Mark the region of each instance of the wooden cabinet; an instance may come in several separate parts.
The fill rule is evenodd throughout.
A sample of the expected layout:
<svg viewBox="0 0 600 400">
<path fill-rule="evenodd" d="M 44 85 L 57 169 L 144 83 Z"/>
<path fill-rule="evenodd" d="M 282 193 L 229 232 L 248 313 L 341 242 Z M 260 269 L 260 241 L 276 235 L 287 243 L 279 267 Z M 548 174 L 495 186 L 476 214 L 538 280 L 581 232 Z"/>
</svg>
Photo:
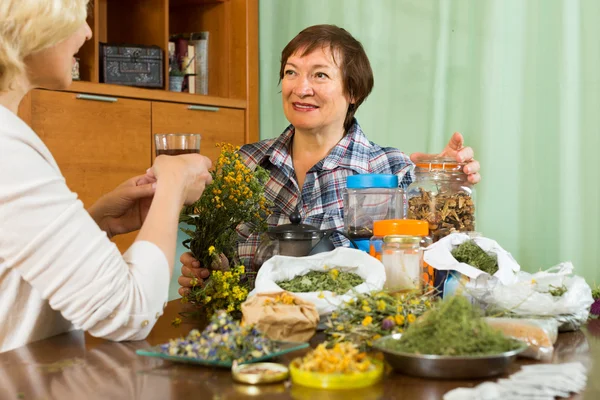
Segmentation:
<svg viewBox="0 0 600 400">
<path fill-rule="evenodd" d="M 90 89 L 94 91 L 107 90 L 117 96 L 120 86 L 100 84 L 100 62 L 99 55 L 100 43 L 151 45 L 161 47 L 164 55 L 164 71 L 168 71 L 168 41 L 171 34 L 207 31 L 209 35 L 208 44 L 208 96 L 180 94 L 166 91 L 169 86 L 169 75 L 165 72 L 163 90 L 138 89 L 137 96 L 159 97 L 165 95 L 161 100 L 174 99 L 178 102 L 190 102 L 194 104 L 213 105 L 215 101 L 242 101 L 245 111 L 244 142 L 253 142 L 259 140 L 258 107 L 258 0 L 90 0 L 91 10 L 88 21 L 93 33 L 92 39 L 84 44 L 79 52 L 81 77 L 84 82 L 106 87 Z M 196 97 L 192 100 L 185 100 L 186 96 Z M 78 91 L 77 84 L 70 90 Z"/>
<path fill-rule="evenodd" d="M 244 129 L 244 110 L 192 105 L 152 102 L 152 133 L 199 133 L 201 137 L 201 153 L 215 162 L 220 151 L 214 144 L 224 142 L 236 145 L 244 145 L 243 133 Z"/>
<path fill-rule="evenodd" d="M 201 152 L 215 161 L 219 153 L 214 143 L 227 142 L 238 145 L 259 140 L 258 109 L 258 0 L 91 0 L 88 21 L 94 37 L 83 45 L 78 54 L 82 81 L 75 82 L 64 91 L 36 90 L 26 96 L 19 109 L 19 115 L 32 127 L 51 150 L 71 189 L 78 193 L 85 205 L 89 206 L 99 197 L 130 177 L 143 173 L 151 164 L 154 154 L 153 133 L 166 132 L 189 132 L 202 134 Z M 100 69 L 99 48 L 101 42 L 160 46 L 167 55 L 169 34 L 200 31 L 209 31 L 209 45 L 208 96 L 168 92 L 168 75 L 163 89 L 149 89 L 112 85 L 100 83 Z M 135 233 L 115 238 L 120 250 L 125 250 L 135 238 Z M 165 56 L 165 71 L 168 71 L 168 60 Z"/>
<path fill-rule="evenodd" d="M 113 189 L 124 181 L 136 175 L 144 174 L 151 164 L 151 102 L 118 98 L 88 96 L 79 94 L 37 90 L 31 93 L 31 126 L 49 148 L 66 179 L 67 185 L 78 194 L 87 209 L 103 194 Z M 134 240 L 135 233 L 114 238 L 121 250 L 125 250 Z"/>
</svg>

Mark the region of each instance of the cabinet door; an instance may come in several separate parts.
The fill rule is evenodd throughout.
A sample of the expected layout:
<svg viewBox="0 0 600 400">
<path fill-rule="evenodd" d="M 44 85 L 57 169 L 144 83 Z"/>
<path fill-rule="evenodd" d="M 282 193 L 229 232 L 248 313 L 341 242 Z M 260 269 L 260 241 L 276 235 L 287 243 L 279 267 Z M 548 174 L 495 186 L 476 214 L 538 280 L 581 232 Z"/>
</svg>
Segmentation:
<svg viewBox="0 0 600 400">
<path fill-rule="evenodd" d="M 31 125 L 51 151 L 66 179 L 67 185 L 78 194 L 87 209 L 103 194 L 113 189 L 124 181 L 136 175 L 144 174 L 151 164 L 151 103 L 147 101 L 81 95 L 72 93 L 37 90 L 32 93 Z M 114 239 L 121 251 L 127 250 L 135 238 L 136 232 L 125 235 L 120 235 Z"/>
<path fill-rule="evenodd" d="M 201 153 L 215 162 L 219 154 L 219 150 L 214 144 L 224 142 L 243 146 L 245 133 L 244 110 L 169 103 L 152 102 L 152 133 L 199 133 L 201 137 Z"/>
</svg>

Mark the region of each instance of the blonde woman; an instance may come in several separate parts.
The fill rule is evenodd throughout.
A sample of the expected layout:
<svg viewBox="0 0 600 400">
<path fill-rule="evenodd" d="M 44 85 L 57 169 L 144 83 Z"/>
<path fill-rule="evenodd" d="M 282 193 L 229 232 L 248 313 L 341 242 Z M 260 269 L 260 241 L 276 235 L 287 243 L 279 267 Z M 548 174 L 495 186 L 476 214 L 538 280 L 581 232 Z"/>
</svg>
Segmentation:
<svg viewBox="0 0 600 400">
<path fill-rule="evenodd" d="M 196 200 L 210 181 L 210 161 L 201 155 L 160 156 L 145 174 L 131 179 L 103 197 L 87 211 L 67 185 L 49 150 L 40 139 L 17 115 L 19 103 L 26 93 L 36 87 L 60 89 L 70 85 L 73 57 L 92 34 L 86 22 L 87 0 L 1 0 L 0 6 L 0 353 L 72 329 L 85 329 L 93 335 L 114 340 L 133 340 L 145 338 L 162 312 L 167 296 L 175 252 L 178 214 L 182 205 Z M 123 256 L 107 237 L 139 229 L 139 233 L 134 243 Z"/>
</svg>

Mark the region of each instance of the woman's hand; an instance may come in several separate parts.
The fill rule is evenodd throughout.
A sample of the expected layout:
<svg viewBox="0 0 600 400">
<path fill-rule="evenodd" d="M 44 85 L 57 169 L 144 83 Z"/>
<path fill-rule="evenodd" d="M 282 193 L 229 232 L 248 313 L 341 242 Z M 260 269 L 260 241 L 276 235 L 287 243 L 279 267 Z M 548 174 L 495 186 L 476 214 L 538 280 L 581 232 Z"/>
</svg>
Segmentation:
<svg viewBox="0 0 600 400">
<path fill-rule="evenodd" d="M 474 150 L 470 147 L 463 147 L 464 143 L 463 136 L 456 131 L 452 136 L 448 144 L 440 154 L 434 154 L 414 153 L 410 155 L 411 161 L 416 164 L 422 160 L 433 157 L 450 157 L 456 159 L 456 161 L 466 163 L 463 170 L 468 176 L 468 181 L 474 184 L 478 183 L 482 179 L 479 173 L 480 167 L 479 162 L 474 159 Z"/>
<path fill-rule="evenodd" d="M 183 203 L 187 205 L 191 204 L 198 200 L 202 194 L 206 186 L 212 182 L 212 177 L 208 170 L 212 165 L 211 161 L 206 157 L 199 154 L 185 154 L 177 156 L 169 156 L 163 155 L 156 157 L 155 161 L 152 167 L 147 170 L 146 174 L 149 178 L 157 180 L 159 186 L 162 178 L 172 181 L 179 181 L 184 185 L 183 198 Z"/>
<path fill-rule="evenodd" d="M 208 278 L 209 274 L 209 270 L 206 268 L 201 268 L 199 261 L 194 258 L 190 252 L 186 252 L 181 255 L 180 260 L 182 264 L 181 271 L 181 275 L 178 279 L 179 286 L 181 286 L 178 291 L 181 296 L 185 296 L 189 292 L 193 285 L 192 284 L 195 279 L 195 285 L 197 286 L 202 284 L 204 279 Z"/>
<path fill-rule="evenodd" d="M 101 197 L 95 204 L 90 207 L 88 211 L 103 231 L 105 231 L 109 237 L 138 230 L 144 222 L 154 195 L 156 178 L 146 175 L 141 175 L 132 178 L 126 181 L 110 192 Z"/>
<path fill-rule="evenodd" d="M 210 273 L 208 268 L 202 268 L 199 261 L 194 258 L 191 252 L 186 252 L 181 255 L 180 260 L 182 264 L 181 271 L 181 275 L 178 279 L 179 286 L 181 286 L 178 291 L 182 297 L 189 293 L 192 286 L 197 286 L 202 284 L 204 280 L 208 278 Z M 225 270 L 229 268 L 229 262 L 227 258 L 224 254 L 220 254 L 219 260 L 215 260 L 211 266 L 212 269 L 216 269 Z"/>
</svg>

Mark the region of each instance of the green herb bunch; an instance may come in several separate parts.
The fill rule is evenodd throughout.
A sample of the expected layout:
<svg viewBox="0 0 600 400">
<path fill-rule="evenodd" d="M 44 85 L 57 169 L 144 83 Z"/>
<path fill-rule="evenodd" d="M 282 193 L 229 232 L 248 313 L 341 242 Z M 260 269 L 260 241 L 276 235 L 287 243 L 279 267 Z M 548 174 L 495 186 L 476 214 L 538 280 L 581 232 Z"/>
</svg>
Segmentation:
<svg viewBox="0 0 600 400">
<path fill-rule="evenodd" d="M 433 294 L 423 294 L 416 292 L 398 293 L 392 294 L 385 291 L 357 294 L 355 298 L 344 304 L 332 314 L 326 324 L 326 330 L 327 340 L 330 345 L 340 342 L 351 342 L 363 350 L 369 349 L 373 341 L 390 334 L 403 332 L 409 326 L 415 322 L 417 318 L 431 308 L 435 301 Z"/>
<path fill-rule="evenodd" d="M 487 253 L 482 249 L 472 240 L 469 240 L 464 242 L 450 252 L 457 261 L 468 264 L 485 272 L 493 276 L 499 269 L 496 255 Z"/>
<path fill-rule="evenodd" d="M 335 268 L 325 271 L 311 271 L 304 275 L 293 277 L 292 280 L 276 282 L 281 288 L 290 292 L 299 293 L 321 291 L 330 291 L 340 295 L 345 293 L 364 282 L 363 278 L 354 273 L 339 270 Z"/>
<path fill-rule="evenodd" d="M 383 343 L 384 347 L 401 352 L 432 355 L 455 356 L 470 356 L 498 354 L 520 348 L 522 344 L 518 341 L 507 337 L 501 332 L 488 325 L 482 317 L 480 310 L 476 308 L 464 296 L 454 296 L 439 303 L 438 307 L 434 308 L 409 327 L 399 340 L 390 339 Z"/>
</svg>

